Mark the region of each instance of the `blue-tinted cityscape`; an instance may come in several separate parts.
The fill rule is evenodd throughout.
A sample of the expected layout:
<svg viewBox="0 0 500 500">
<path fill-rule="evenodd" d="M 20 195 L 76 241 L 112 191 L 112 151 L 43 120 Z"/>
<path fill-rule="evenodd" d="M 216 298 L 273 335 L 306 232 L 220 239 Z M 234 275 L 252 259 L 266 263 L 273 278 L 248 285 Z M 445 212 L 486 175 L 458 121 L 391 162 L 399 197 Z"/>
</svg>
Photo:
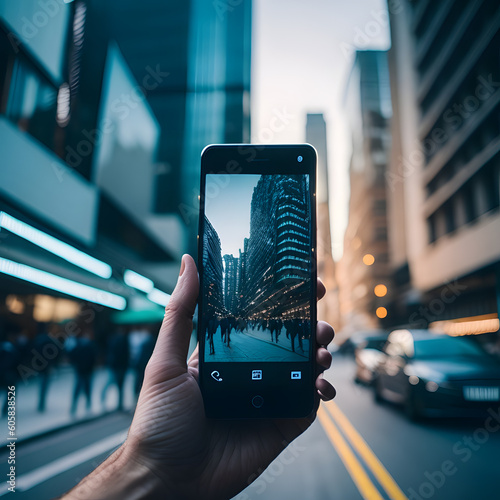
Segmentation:
<svg viewBox="0 0 500 500">
<path fill-rule="evenodd" d="M 242 465 L 240 492 L 207 490 L 182 497 L 274 500 L 382 498 L 447 500 L 498 497 L 498 456 L 500 433 L 500 4 L 497 0 L 372 0 L 292 2 L 288 0 L 0 0 L 0 430 L 0 461 L 8 471 L 10 425 L 15 420 L 16 447 L 15 482 L 8 474 L 0 483 L 0 498 L 15 484 L 16 500 L 60 498 L 88 474 L 128 438 L 132 420 L 141 415 L 158 448 L 164 424 L 178 446 L 171 463 L 187 465 L 190 487 L 200 454 L 190 458 L 178 426 L 194 416 L 201 427 L 190 425 L 187 435 L 197 443 L 231 444 L 231 461 L 205 453 L 210 464 Z M 251 434 L 263 422 L 223 422 L 223 430 L 237 429 L 243 441 L 205 439 L 214 428 L 187 389 L 198 389 L 195 379 L 178 389 L 180 397 L 191 405 L 176 418 L 155 413 L 144 419 L 144 403 L 165 396 L 168 410 L 181 408 L 165 384 L 152 390 L 151 374 L 180 373 L 166 368 L 174 360 L 190 360 L 186 375 L 197 376 L 198 352 L 203 352 L 216 374 L 209 382 L 222 390 L 232 368 L 222 361 L 305 360 L 316 353 L 320 393 L 330 381 L 338 391 L 335 400 L 321 403 L 316 419 L 299 439 L 273 420 L 271 428 L 283 431 L 278 441 L 288 449 L 273 448 L 274 462 L 237 460 L 237 453 L 249 443 L 253 458 L 271 442 Z M 306 338 L 307 303 L 303 303 L 306 222 L 299 203 L 278 209 L 271 202 L 279 187 L 260 176 L 228 175 L 213 181 L 206 205 L 204 255 L 198 255 L 200 153 L 209 144 L 297 144 L 307 142 L 317 150 L 315 265 L 318 277 L 316 341 Z M 160 369 L 145 370 L 155 349 L 165 347 L 160 329 L 177 284 L 183 255 L 191 255 L 205 279 L 200 295 L 206 306 L 205 351 L 197 351 L 198 313 L 161 356 Z M 108 495 L 104 486 L 128 468 L 119 468 L 77 498 L 129 498 L 135 491 Z M 232 469 L 205 481 L 217 489 L 235 477 Z M 285 188 L 299 194 L 308 180 L 295 178 Z M 335 339 L 325 335 L 326 322 L 335 328 Z M 188 352 L 172 356 L 178 340 Z M 177 496 L 175 491 L 163 491 L 149 497 Z M 168 485 L 182 487 L 180 474 Z M 196 287 L 194 264 L 188 270 Z M 249 374 L 258 366 L 244 365 Z"/>
<path fill-rule="evenodd" d="M 245 206 L 248 200 L 242 199 L 238 205 L 228 203 L 223 191 L 208 203 L 204 222 L 203 269 L 204 323 L 201 330 L 205 332 L 205 360 L 210 361 L 253 361 L 303 360 L 309 357 L 311 279 L 311 229 L 309 179 L 307 175 L 245 175 L 241 182 L 255 186 L 251 198 L 250 207 Z M 250 212 L 248 236 L 244 238 L 236 256 L 225 253 L 228 243 L 221 238 L 217 229 L 224 224 L 224 231 L 228 233 L 236 229 L 224 222 L 224 213 L 242 213 L 249 208 Z M 209 219 L 211 212 L 221 226 L 215 227 L 215 222 Z M 229 188 L 235 188 L 235 179 L 230 182 Z"/>
</svg>

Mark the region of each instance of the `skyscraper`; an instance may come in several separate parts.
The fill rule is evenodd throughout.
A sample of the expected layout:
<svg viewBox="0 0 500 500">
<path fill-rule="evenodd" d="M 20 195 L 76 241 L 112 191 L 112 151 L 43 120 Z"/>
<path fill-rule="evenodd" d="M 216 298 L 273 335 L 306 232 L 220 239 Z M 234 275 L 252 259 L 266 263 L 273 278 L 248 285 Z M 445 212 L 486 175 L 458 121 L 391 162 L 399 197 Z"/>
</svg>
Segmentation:
<svg viewBox="0 0 500 500">
<path fill-rule="evenodd" d="M 329 205 L 329 191 L 326 123 L 322 113 L 316 114 L 307 114 L 306 129 L 306 142 L 312 144 L 316 149 L 318 156 L 317 195 L 317 260 L 318 276 L 322 279 L 327 291 L 326 295 L 318 304 L 318 319 L 326 321 L 333 325 L 338 325 L 338 290 L 335 275 L 335 265 L 332 255 L 331 235 Z"/>
<path fill-rule="evenodd" d="M 99 86 L 95 85 L 95 74 L 104 70 L 106 50 L 110 40 L 115 40 L 139 87 L 137 94 L 126 95 L 125 106 L 134 107 L 134 99 L 147 100 L 159 125 L 159 136 L 151 205 L 152 227 L 162 234 L 184 232 L 185 250 L 195 254 L 198 216 L 199 165 L 201 152 L 208 143 L 250 142 L 250 84 L 252 0 L 242 0 L 233 8 L 225 10 L 217 7 L 216 2 L 197 0 L 179 3 L 172 0 L 122 0 L 118 10 L 112 1 L 88 0 L 87 5 L 87 24 L 92 36 L 85 39 L 86 49 L 82 57 L 82 102 L 74 128 L 77 135 L 83 128 L 89 130 L 94 129 L 99 119 L 95 104 L 99 98 Z M 89 170 L 92 158 L 85 159 Z"/>
<path fill-rule="evenodd" d="M 35 333 L 37 320 L 30 305 L 43 294 L 55 304 L 62 293 L 6 275 L 12 260 L 19 271 L 23 265 L 102 290 L 113 290 L 121 308 L 127 298 L 129 308 L 153 308 L 152 299 L 165 303 L 167 294 L 142 292 L 124 282 L 125 269 L 136 272 L 163 292 L 171 292 L 176 283 L 180 258 L 185 251 L 196 254 L 196 231 L 198 219 L 199 158 L 202 147 L 211 142 L 248 142 L 250 135 L 251 0 L 244 0 L 222 13 L 212 1 L 196 0 L 181 3 L 168 0 L 120 1 L 119 6 L 110 0 L 32 1 L 18 3 L 0 2 L 0 146 L 1 150 L 0 217 L 3 221 L 0 260 L 0 323 L 8 320 Z M 91 273 L 28 242 L 5 227 L 7 221 L 20 223 L 26 232 L 35 229 L 104 263 L 105 277 Z M 23 314 L 13 313 L 5 304 L 9 293 L 20 304 Z M 106 324 L 98 328 L 111 332 L 109 314 L 96 315 Z M 212 263 L 217 280 L 223 264 Z M 61 319 L 46 313 L 44 321 Z M 81 307 L 75 300 L 72 315 Z M 213 307 L 221 309 L 218 296 Z"/>
<path fill-rule="evenodd" d="M 223 268 L 220 239 L 216 231 L 205 215 L 203 238 L 205 239 L 203 248 L 204 250 L 202 259 L 205 278 L 204 280 L 205 288 L 202 292 L 206 301 L 206 306 L 205 310 L 210 318 L 225 315 L 224 299 L 223 292 Z"/>
<path fill-rule="evenodd" d="M 344 239 L 344 252 L 338 267 L 340 309 L 343 325 L 351 329 L 368 329 L 377 327 L 381 319 L 386 318 L 385 304 L 387 291 L 391 289 L 389 281 L 386 203 L 386 172 L 390 145 L 389 120 L 391 113 L 390 91 L 386 51 L 357 51 L 346 90 L 346 104 L 350 120 L 353 150 L 349 169 L 350 183 L 349 217 Z"/>
<path fill-rule="evenodd" d="M 247 318 L 281 317 L 285 318 L 304 318 L 309 315 L 308 303 L 310 296 L 310 244 L 309 189 L 307 176 L 264 176 L 259 180 L 252 197 L 250 223 L 250 235 L 246 252 L 246 286 L 242 311 Z"/>
<path fill-rule="evenodd" d="M 238 315 L 239 275 L 239 258 L 227 254 L 223 256 L 224 266 L 224 304 L 228 314 L 233 315 Z"/>
</svg>

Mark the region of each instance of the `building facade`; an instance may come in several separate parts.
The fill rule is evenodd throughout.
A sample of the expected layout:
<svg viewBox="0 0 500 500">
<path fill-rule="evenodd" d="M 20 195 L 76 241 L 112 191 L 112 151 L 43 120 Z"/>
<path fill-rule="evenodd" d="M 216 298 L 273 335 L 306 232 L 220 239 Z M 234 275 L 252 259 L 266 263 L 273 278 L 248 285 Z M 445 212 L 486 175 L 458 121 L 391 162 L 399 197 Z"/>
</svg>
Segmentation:
<svg viewBox="0 0 500 500">
<path fill-rule="evenodd" d="M 227 311 L 230 315 L 238 316 L 239 296 L 239 283 L 240 279 L 239 274 L 240 268 L 239 263 L 239 259 L 231 255 L 223 255 L 224 267 L 224 304 Z"/>
<path fill-rule="evenodd" d="M 390 91 L 386 51 L 357 51 L 346 90 L 346 105 L 351 127 L 353 150 L 349 169 L 350 185 L 349 216 L 345 234 L 343 255 L 338 265 L 339 297 L 342 328 L 349 334 L 356 330 L 368 330 L 377 328 L 386 317 L 385 302 L 391 288 L 388 249 L 386 202 L 386 172 L 390 147 L 389 121 L 391 113 Z"/>
<path fill-rule="evenodd" d="M 206 143 L 249 140 L 249 121 L 251 1 L 246 1 L 223 16 L 212 4 L 196 0 L 182 3 L 152 0 L 120 3 L 76 0 L 72 2 L 28 0 L 21 5 L 0 2 L 0 144 L 2 151 L 2 180 L 0 190 L 0 329 L 4 323 L 35 333 L 37 321 L 65 321 L 88 301 L 70 294 L 83 285 L 118 296 L 120 308 L 139 310 L 165 303 L 176 282 L 181 254 L 188 250 L 195 254 L 199 185 L 199 156 Z M 105 275 L 97 275 L 62 257 L 63 253 L 46 251 L 53 245 L 79 254 L 104 264 Z M 37 314 L 40 296 L 76 302 L 68 314 Z M 62 291 L 43 285 L 38 271 L 60 278 L 73 281 L 73 288 Z M 112 308 L 105 307 L 96 317 L 102 330 L 109 331 Z M 127 269 L 140 275 L 144 280 L 125 279 Z M 34 244 L 28 236 L 36 233 L 46 246 Z M 128 284 L 142 282 L 143 291 Z"/>
<path fill-rule="evenodd" d="M 497 329 L 500 291 L 500 223 L 499 202 L 500 180 L 500 122 L 498 118 L 500 110 L 500 65 L 498 54 L 500 39 L 500 6 L 496 1 L 432 2 L 421 1 L 401 2 L 400 13 L 391 15 L 392 48 L 389 53 L 389 61 L 394 115 L 392 127 L 393 141 L 387 184 L 390 230 L 389 235 L 391 264 L 397 292 L 388 303 L 389 313 L 398 323 L 425 326 L 437 321 L 470 318 L 477 320 L 496 320 Z"/>
<path fill-rule="evenodd" d="M 208 317 L 221 317 L 226 315 L 223 278 L 224 273 L 220 239 L 216 231 L 205 215 L 203 238 L 204 236 L 203 268 L 205 289 L 203 292 L 205 300 L 207 301 L 205 309 Z"/>
<path fill-rule="evenodd" d="M 244 302 L 241 307 L 242 314 L 248 319 L 271 318 L 300 318 L 304 319 L 309 317 L 310 284 L 310 264 L 311 260 L 309 187 L 307 176 L 267 176 L 263 175 L 259 181 L 252 196 L 250 221 L 250 235 L 245 251 L 246 268 L 244 284 L 241 288 Z"/>
<path fill-rule="evenodd" d="M 306 125 L 306 142 L 314 146 L 317 152 L 318 157 L 317 180 L 317 271 L 326 288 L 326 295 L 318 304 L 318 319 L 326 321 L 335 327 L 339 324 L 338 288 L 335 273 L 335 264 L 332 254 L 329 194 L 329 187 L 327 139 L 326 123 L 322 113 L 307 114 Z"/>
</svg>

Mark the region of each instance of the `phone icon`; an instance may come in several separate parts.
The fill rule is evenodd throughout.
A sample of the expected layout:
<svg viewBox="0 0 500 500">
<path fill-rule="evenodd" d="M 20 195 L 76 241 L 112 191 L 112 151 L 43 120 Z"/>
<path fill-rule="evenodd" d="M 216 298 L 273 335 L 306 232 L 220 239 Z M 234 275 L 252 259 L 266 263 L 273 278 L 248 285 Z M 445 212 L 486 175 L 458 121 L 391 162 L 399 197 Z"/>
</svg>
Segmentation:
<svg viewBox="0 0 500 500">
<path fill-rule="evenodd" d="M 221 382 L 223 380 L 218 371 L 214 370 L 211 374 L 212 378 L 218 382 Z"/>
</svg>

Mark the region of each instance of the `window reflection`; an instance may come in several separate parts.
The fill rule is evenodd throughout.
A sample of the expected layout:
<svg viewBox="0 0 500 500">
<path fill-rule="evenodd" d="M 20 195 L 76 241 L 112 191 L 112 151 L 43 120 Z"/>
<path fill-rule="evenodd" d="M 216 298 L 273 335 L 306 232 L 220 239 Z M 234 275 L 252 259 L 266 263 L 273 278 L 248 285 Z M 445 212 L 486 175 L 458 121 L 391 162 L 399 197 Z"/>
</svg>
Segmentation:
<svg viewBox="0 0 500 500">
<path fill-rule="evenodd" d="M 32 69 L 23 59 L 17 59 L 14 64 L 7 109 L 7 116 L 23 130 L 28 132 L 48 147 L 54 149 L 57 100 L 57 90 Z"/>
</svg>

